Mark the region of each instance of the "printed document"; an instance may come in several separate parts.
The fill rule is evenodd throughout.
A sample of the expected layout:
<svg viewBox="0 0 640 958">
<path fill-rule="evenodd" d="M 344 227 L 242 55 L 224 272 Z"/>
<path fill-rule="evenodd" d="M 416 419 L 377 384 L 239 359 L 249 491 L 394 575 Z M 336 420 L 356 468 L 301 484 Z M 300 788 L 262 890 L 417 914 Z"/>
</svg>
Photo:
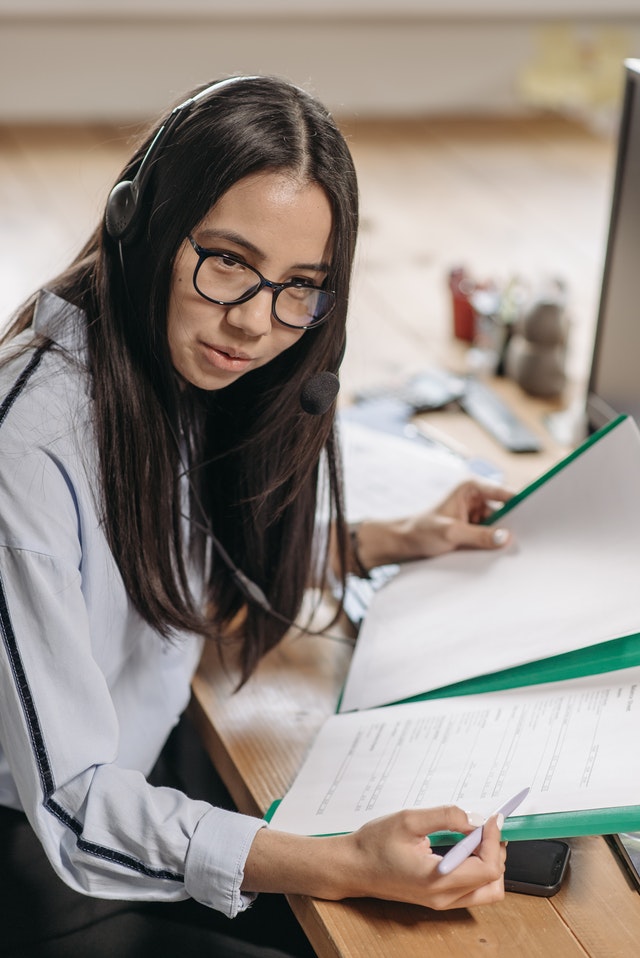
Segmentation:
<svg viewBox="0 0 640 958">
<path fill-rule="evenodd" d="M 293 785 L 272 817 L 272 826 L 300 834 L 332 834 L 353 831 L 371 819 L 405 808 L 452 804 L 488 816 L 505 799 L 528 785 L 532 790 L 517 811 L 518 816 L 638 805 L 640 791 L 640 667 L 563 682 L 471 696 L 417 702 L 331 716 L 325 723 Z"/>
</svg>

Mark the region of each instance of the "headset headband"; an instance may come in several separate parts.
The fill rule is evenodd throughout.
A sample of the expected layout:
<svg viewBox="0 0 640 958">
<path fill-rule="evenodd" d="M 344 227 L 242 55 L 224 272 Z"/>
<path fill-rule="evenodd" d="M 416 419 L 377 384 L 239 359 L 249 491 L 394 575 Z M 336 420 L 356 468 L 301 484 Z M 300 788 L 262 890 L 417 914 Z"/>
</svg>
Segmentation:
<svg viewBox="0 0 640 958">
<path fill-rule="evenodd" d="M 147 150 L 133 179 L 121 181 L 114 186 L 107 201 L 105 213 L 105 225 L 108 235 L 113 239 L 125 244 L 133 238 L 138 224 L 144 191 L 153 166 L 153 161 L 160 147 L 188 111 L 201 99 L 214 92 L 241 81 L 261 79 L 257 76 L 236 76 L 219 81 L 207 87 L 175 107 L 167 119 L 158 130 Z"/>
</svg>

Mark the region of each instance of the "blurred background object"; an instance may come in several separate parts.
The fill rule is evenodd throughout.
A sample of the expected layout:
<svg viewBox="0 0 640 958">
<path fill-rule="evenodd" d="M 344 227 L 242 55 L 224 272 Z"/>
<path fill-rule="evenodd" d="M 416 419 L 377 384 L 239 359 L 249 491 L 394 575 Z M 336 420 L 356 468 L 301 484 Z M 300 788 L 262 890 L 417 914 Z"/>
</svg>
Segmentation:
<svg viewBox="0 0 640 958">
<path fill-rule="evenodd" d="M 506 348 L 505 363 L 505 373 L 531 395 L 543 397 L 556 397 L 561 395 L 566 385 L 566 361 L 569 325 L 566 310 L 566 290 L 561 280 L 550 280 L 545 288 L 536 292 L 515 322 L 513 333 Z"/>
<path fill-rule="evenodd" d="M 232 0 L 0 0 L 0 120 L 137 121 L 154 114 L 185 89 L 211 77 L 239 72 L 278 73 L 313 89 L 333 112 L 363 116 L 469 113 L 521 112 L 526 107 L 558 109 L 596 118 L 603 110 L 616 111 L 619 62 L 639 48 L 640 10 L 636 0 L 395 0 Z"/>
<path fill-rule="evenodd" d="M 570 383 L 583 381 L 591 354 L 605 243 L 615 151 L 614 119 L 619 111 L 623 80 L 622 56 L 640 48 L 640 8 L 634 0 L 446 0 L 242 0 L 10 0 L 0 0 L 0 322 L 33 290 L 65 265 L 97 222 L 107 194 L 142 125 L 194 85 L 235 73 L 278 73 L 318 95 L 332 111 L 348 137 L 358 169 L 362 199 L 362 225 L 351 306 L 349 345 L 342 372 L 344 398 L 383 382 L 403 382 L 428 366 L 457 360 L 457 372 L 467 371 L 469 345 L 484 361 L 500 348 L 491 338 L 512 330 L 505 311 L 521 277 L 535 283 L 540 276 L 559 275 L 565 280 L 571 326 L 564 369 Z M 477 286 L 472 312 L 482 318 L 482 330 L 459 327 L 452 352 L 450 270 L 460 263 Z M 488 283 L 501 292 L 499 315 L 492 311 Z"/>
</svg>

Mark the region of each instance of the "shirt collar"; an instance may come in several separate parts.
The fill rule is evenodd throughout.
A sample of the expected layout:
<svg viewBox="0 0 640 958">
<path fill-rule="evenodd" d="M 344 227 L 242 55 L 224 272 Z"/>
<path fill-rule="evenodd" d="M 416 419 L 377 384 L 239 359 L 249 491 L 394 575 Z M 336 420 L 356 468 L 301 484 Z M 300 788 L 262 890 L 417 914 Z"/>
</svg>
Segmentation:
<svg viewBox="0 0 640 958">
<path fill-rule="evenodd" d="M 33 320 L 33 330 L 38 333 L 49 338 L 55 343 L 67 351 L 79 354 L 79 358 L 85 358 L 87 349 L 86 324 L 86 317 L 82 310 L 48 290 L 40 290 L 36 305 Z"/>
</svg>

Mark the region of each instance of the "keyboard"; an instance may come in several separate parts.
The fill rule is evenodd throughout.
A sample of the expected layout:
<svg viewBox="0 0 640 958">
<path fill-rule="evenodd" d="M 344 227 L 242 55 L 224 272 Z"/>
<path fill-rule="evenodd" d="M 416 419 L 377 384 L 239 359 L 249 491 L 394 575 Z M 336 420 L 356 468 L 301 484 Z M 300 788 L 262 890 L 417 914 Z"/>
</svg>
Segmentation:
<svg viewBox="0 0 640 958">
<path fill-rule="evenodd" d="M 510 408 L 492 389 L 482 382 L 473 378 L 468 378 L 463 394 L 458 401 L 463 410 L 509 451 L 514 453 L 537 452 L 541 450 L 542 446 L 540 439 L 518 418 Z"/>
</svg>

